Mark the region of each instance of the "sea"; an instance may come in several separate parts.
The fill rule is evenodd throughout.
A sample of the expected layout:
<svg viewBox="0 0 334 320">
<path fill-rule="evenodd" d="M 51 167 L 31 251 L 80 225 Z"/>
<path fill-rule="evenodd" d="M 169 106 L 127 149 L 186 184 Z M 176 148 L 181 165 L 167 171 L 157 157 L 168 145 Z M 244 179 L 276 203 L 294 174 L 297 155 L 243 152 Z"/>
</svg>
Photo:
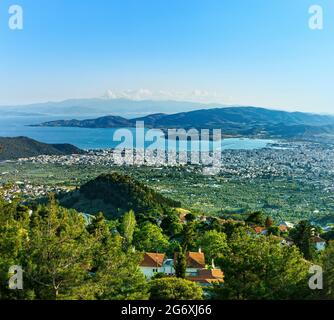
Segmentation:
<svg viewBox="0 0 334 320">
<path fill-rule="evenodd" d="M 122 148 L 131 148 L 137 145 L 136 132 L 134 128 L 124 128 L 120 131 L 119 129 L 99 128 L 93 129 L 89 128 L 55 127 L 33 127 L 28 125 L 32 125 L 54 120 L 65 119 L 64 117 L 58 116 L 0 116 L 0 137 L 12 137 L 25 136 L 44 143 L 60 144 L 67 143 L 72 144 L 84 150 L 109 149 L 118 147 L 122 141 Z M 265 148 L 278 141 L 263 139 L 232 138 L 227 138 L 222 140 L 219 144 L 215 143 L 213 147 L 213 142 L 201 143 L 201 151 L 211 150 L 213 148 L 225 150 L 229 149 L 234 150 L 252 150 Z M 166 148 L 167 144 L 170 149 L 177 148 L 178 151 L 196 151 L 196 141 L 193 141 L 193 146 L 189 143 L 179 143 L 175 144 L 161 136 L 154 141 L 154 148 Z M 128 137 L 132 135 L 133 139 L 119 139 L 118 135 L 122 135 L 123 132 Z M 152 147 L 152 142 L 146 141 L 144 144 L 146 148 Z M 145 134 L 148 132 L 144 129 Z"/>
</svg>

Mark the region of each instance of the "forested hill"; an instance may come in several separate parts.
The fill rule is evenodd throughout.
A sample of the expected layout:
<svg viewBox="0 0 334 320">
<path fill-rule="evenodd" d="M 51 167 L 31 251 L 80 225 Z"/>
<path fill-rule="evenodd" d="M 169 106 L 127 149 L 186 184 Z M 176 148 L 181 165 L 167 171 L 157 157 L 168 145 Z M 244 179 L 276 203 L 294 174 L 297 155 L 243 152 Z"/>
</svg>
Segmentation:
<svg viewBox="0 0 334 320">
<path fill-rule="evenodd" d="M 78 154 L 82 154 L 84 151 L 72 145 L 68 144 L 50 144 L 42 143 L 32 139 L 25 137 L 20 137 L 8 138 L 0 137 L 0 161 L 9 160 L 14 160 L 20 158 L 25 158 L 32 157 L 40 155 L 59 155 Z"/>
<path fill-rule="evenodd" d="M 150 220 L 154 221 L 168 212 L 172 208 L 181 206 L 181 204 L 163 196 L 157 192 L 141 183 L 128 176 L 116 173 L 101 175 L 95 179 L 88 182 L 83 185 L 77 190 L 60 197 L 60 203 L 67 208 L 73 208 L 79 211 L 92 214 L 96 214 L 101 211 L 109 218 L 120 217 L 125 211 L 134 210 L 138 219 Z"/>
</svg>

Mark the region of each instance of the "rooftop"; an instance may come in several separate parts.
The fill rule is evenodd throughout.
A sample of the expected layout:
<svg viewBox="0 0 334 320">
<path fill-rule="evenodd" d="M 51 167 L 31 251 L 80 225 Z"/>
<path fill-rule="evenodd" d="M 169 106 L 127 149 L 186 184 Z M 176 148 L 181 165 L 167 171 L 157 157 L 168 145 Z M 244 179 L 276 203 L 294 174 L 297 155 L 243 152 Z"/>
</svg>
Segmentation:
<svg viewBox="0 0 334 320">
<path fill-rule="evenodd" d="M 224 281 L 224 274 L 222 270 L 218 269 L 200 269 L 197 276 L 189 277 L 188 280 L 205 284 L 219 283 L 223 283 Z"/>
<path fill-rule="evenodd" d="M 154 253 L 145 253 L 142 261 L 140 264 L 141 267 L 162 267 L 163 264 L 166 256 L 166 254 Z"/>
<path fill-rule="evenodd" d="M 189 268 L 205 268 L 205 256 L 203 252 L 189 252 L 186 254 L 187 266 Z M 177 256 L 177 252 L 174 257 L 174 264 Z"/>
</svg>

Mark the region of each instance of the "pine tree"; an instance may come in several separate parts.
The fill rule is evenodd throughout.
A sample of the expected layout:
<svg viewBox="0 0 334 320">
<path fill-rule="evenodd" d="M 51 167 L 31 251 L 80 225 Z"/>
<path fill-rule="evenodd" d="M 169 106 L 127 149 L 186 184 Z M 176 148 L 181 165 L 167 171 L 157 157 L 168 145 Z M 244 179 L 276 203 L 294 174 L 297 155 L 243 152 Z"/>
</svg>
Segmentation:
<svg viewBox="0 0 334 320">
<path fill-rule="evenodd" d="M 176 254 L 175 273 L 177 278 L 180 278 L 185 279 L 186 277 L 186 273 L 187 263 L 186 256 L 185 252 L 181 249 L 181 251 Z"/>
<path fill-rule="evenodd" d="M 124 214 L 120 228 L 121 229 L 121 233 L 124 239 L 124 244 L 125 248 L 129 248 L 131 245 L 133 241 L 133 237 L 136 226 L 136 220 L 134 211 L 130 210 L 130 211 Z"/>
<path fill-rule="evenodd" d="M 53 197 L 51 197 L 48 206 L 39 210 L 35 215 L 33 224 L 29 234 L 29 241 L 27 245 L 25 259 L 25 272 L 28 284 L 34 289 L 37 299 L 66 299 L 91 298 L 90 292 L 80 297 L 76 294 L 84 284 L 92 265 L 92 251 L 93 241 L 86 229 L 84 218 L 74 211 L 61 208 L 57 205 Z"/>
<path fill-rule="evenodd" d="M 313 242 L 312 244 L 312 238 L 314 235 L 314 233 L 312 225 L 307 221 L 300 221 L 298 225 L 293 229 L 290 232 L 290 236 L 294 242 L 294 243 L 300 250 L 306 259 L 311 261 L 314 259 L 316 251 L 314 244 Z"/>
<path fill-rule="evenodd" d="M 188 251 L 190 251 L 194 249 L 196 245 L 196 239 L 195 222 L 191 221 L 193 222 L 189 222 L 184 226 L 182 234 L 182 247 L 185 252 Z"/>
</svg>

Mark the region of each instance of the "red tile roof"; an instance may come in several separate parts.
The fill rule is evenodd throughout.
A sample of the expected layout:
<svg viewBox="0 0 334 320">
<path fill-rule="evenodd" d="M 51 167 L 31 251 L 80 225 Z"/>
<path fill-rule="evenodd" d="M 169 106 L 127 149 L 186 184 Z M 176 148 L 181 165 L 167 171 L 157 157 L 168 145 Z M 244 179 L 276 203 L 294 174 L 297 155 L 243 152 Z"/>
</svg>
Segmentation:
<svg viewBox="0 0 334 320">
<path fill-rule="evenodd" d="M 197 282 L 205 284 L 219 283 L 223 283 L 224 281 L 224 274 L 222 270 L 218 269 L 210 269 L 212 270 L 206 269 L 200 269 L 199 272 L 197 276 L 188 277 L 187 279 L 191 281 Z"/>
<path fill-rule="evenodd" d="M 327 241 L 317 236 L 314 237 L 312 237 L 311 240 L 312 242 L 317 243 L 322 243 Z"/>
<path fill-rule="evenodd" d="M 205 268 L 205 257 L 204 253 L 200 252 L 188 252 L 186 255 L 187 263 L 187 267 L 190 268 L 196 268 L 200 269 Z M 174 264 L 176 264 L 177 252 L 174 256 Z"/>
<path fill-rule="evenodd" d="M 165 254 L 155 253 L 145 253 L 142 261 L 140 264 L 141 267 L 160 267 L 163 265 L 165 258 L 166 255 Z"/>
<path fill-rule="evenodd" d="M 260 227 L 254 227 L 254 231 L 258 234 L 262 233 L 265 229 L 266 228 Z"/>
<path fill-rule="evenodd" d="M 200 252 L 189 252 L 187 255 L 187 266 L 191 268 L 205 268 L 205 257 L 204 253 Z"/>
</svg>

